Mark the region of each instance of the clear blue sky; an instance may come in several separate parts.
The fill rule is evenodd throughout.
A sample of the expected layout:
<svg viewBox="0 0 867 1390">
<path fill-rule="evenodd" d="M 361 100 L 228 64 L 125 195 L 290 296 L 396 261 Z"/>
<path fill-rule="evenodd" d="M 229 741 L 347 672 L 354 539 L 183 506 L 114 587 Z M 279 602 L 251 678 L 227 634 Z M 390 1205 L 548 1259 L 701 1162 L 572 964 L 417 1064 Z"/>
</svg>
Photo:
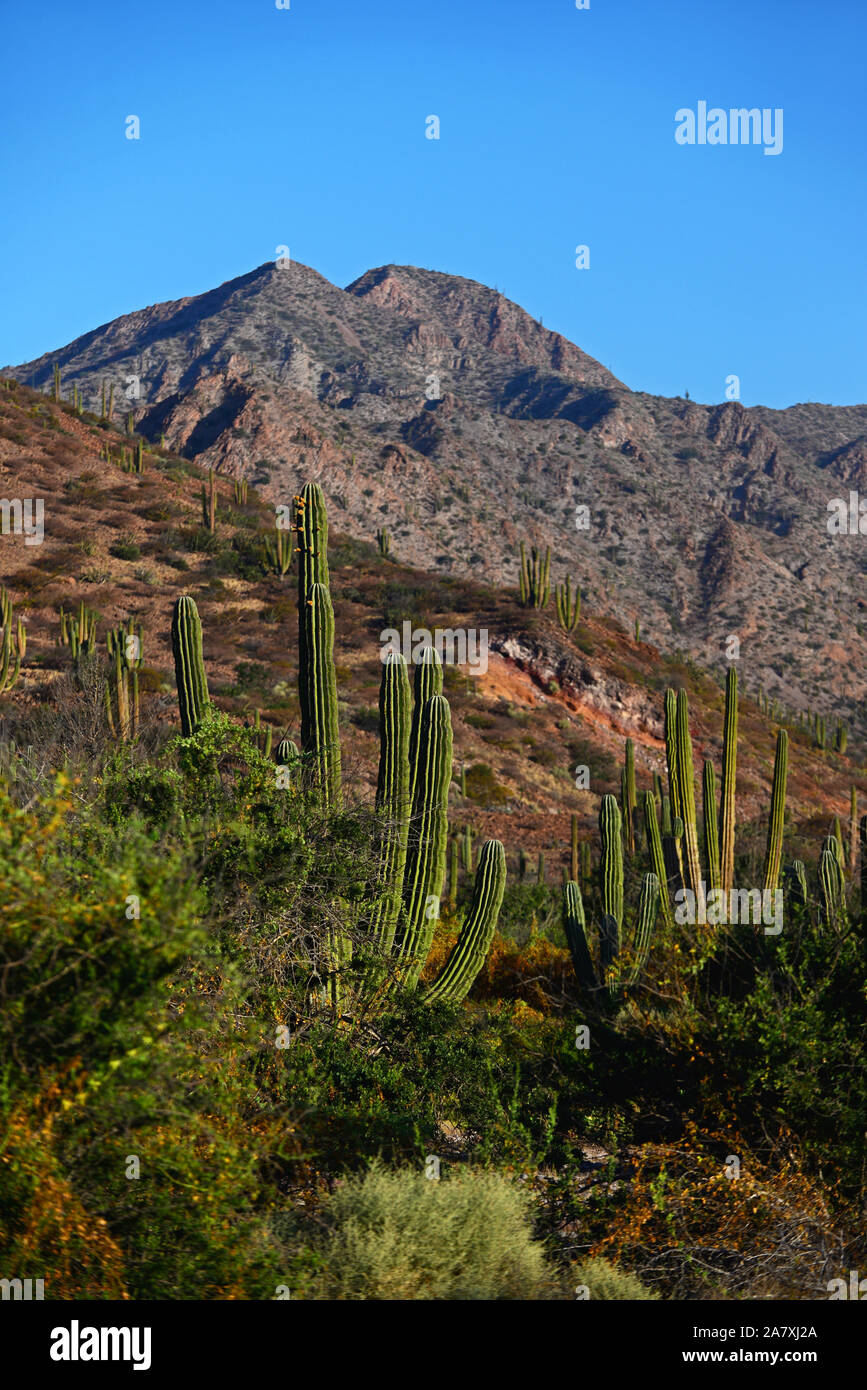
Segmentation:
<svg viewBox="0 0 867 1390">
<path fill-rule="evenodd" d="M 804 400 L 850 403 L 867 401 L 867 336 L 865 332 L 867 20 L 866 0 L 593 0 L 585 12 L 567 0 L 292 0 L 288 11 L 267 0 L 155 0 L 140 4 L 47 1 L 4 10 L 0 158 L 0 364 L 31 359 L 126 311 L 208 289 L 273 257 L 279 244 L 339 285 L 384 262 L 411 263 L 494 284 L 640 390 L 723 400 L 727 375 L 739 375 L 743 403 L 782 406 Z M 674 139 L 676 109 L 710 106 L 784 108 L 784 152 L 768 157 L 759 146 L 679 146 Z M 590 245 L 590 270 L 574 269 L 578 243 Z M 126 116 L 140 116 L 141 140 L 125 139 Z M 441 140 L 425 139 L 425 117 L 441 120 Z"/>
</svg>

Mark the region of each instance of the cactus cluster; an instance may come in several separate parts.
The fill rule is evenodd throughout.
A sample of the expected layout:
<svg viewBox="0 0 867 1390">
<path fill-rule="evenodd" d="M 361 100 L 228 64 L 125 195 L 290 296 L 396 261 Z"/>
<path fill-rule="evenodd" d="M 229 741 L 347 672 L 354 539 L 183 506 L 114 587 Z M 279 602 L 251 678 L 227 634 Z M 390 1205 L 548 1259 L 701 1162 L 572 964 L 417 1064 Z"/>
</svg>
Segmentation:
<svg viewBox="0 0 867 1390">
<path fill-rule="evenodd" d="M 574 879 L 565 884 L 563 896 L 563 924 L 577 979 L 584 990 L 595 992 L 603 991 L 610 1002 L 615 1002 L 626 988 L 636 983 L 647 963 L 660 902 L 660 887 L 656 873 L 647 873 L 643 879 L 636 917 L 628 940 L 624 942 L 624 888 L 621 815 L 615 798 L 609 795 L 602 798 L 599 823 L 602 848 L 599 875 L 601 910 L 597 933 L 598 945 L 594 945 L 588 929 L 580 886 Z"/>
<path fill-rule="evenodd" d="M 276 528 L 273 536 L 266 536 L 263 545 L 263 566 L 266 573 L 272 573 L 282 579 L 290 570 L 293 562 L 293 548 L 292 533 L 280 528 Z"/>
<path fill-rule="evenodd" d="M 384 558 L 390 557 L 391 539 L 388 531 L 384 528 L 377 529 L 376 537 L 380 555 Z"/>
<path fill-rule="evenodd" d="M 248 482 L 246 479 L 236 478 L 233 483 L 233 499 L 236 505 L 241 506 L 246 504 L 248 499 Z"/>
<path fill-rule="evenodd" d="M 138 672 L 142 663 L 142 642 L 140 626 L 132 619 L 107 634 L 106 641 L 109 660 L 109 677 L 105 689 L 105 707 L 107 720 L 112 733 L 124 742 L 136 736 L 139 726 L 139 693 Z"/>
<path fill-rule="evenodd" d="M 528 556 L 523 540 L 520 546 L 520 570 L 519 583 L 520 601 L 523 606 L 542 610 L 547 606 L 550 590 L 549 578 L 550 562 L 550 547 L 546 548 L 544 558 L 534 546 Z"/>
<path fill-rule="evenodd" d="M 57 645 L 64 645 L 69 647 L 73 662 L 77 666 L 81 658 L 89 655 L 95 650 L 96 636 L 96 614 L 89 610 L 82 600 L 77 614 L 67 613 L 62 606 L 59 613 L 60 631 Z"/>
<path fill-rule="evenodd" d="M 555 593 L 555 600 L 558 622 L 563 631 L 569 633 L 574 631 L 579 620 L 581 599 L 580 590 L 576 583 L 573 596 L 571 576 L 567 574 L 564 581 L 556 586 Z"/>
</svg>

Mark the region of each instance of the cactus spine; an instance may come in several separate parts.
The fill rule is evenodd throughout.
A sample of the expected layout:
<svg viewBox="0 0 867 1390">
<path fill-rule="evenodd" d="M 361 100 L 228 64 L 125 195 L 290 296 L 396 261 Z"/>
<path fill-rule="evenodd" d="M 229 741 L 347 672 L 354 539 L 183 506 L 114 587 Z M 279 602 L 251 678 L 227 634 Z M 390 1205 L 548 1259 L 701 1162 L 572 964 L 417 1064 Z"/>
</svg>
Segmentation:
<svg viewBox="0 0 867 1390">
<path fill-rule="evenodd" d="M 787 777 L 788 743 L 788 734 L 781 728 L 778 733 L 774 769 L 764 873 L 764 886 L 766 891 L 773 891 L 778 887 L 782 849 Z"/>
<path fill-rule="evenodd" d="M 171 635 L 183 737 L 191 737 L 206 717 L 210 705 L 204 665 L 201 622 L 195 602 L 189 595 L 183 595 L 176 601 L 173 611 Z"/>
</svg>

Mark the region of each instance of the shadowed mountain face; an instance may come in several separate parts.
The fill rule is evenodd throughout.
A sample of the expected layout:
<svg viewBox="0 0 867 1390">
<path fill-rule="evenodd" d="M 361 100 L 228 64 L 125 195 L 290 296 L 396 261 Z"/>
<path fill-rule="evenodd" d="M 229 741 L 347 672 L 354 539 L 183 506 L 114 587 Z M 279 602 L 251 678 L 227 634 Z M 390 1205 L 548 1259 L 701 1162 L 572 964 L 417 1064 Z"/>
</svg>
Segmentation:
<svg viewBox="0 0 867 1390">
<path fill-rule="evenodd" d="M 659 645 L 683 649 L 709 668 L 722 669 L 729 637 L 739 638 L 742 680 L 754 693 L 760 685 L 788 705 L 844 715 L 861 727 L 867 672 L 863 584 L 867 536 L 828 534 L 828 502 L 867 485 L 867 406 L 798 405 L 782 412 L 727 403 L 716 407 L 632 392 L 578 347 L 543 327 L 502 295 L 473 281 L 409 266 L 370 270 L 343 290 L 300 263 L 268 264 L 205 294 L 128 314 L 33 362 L 6 369 L 6 373 L 36 387 L 48 386 L 59 364 L 65 394 L 78 385 L 87 408 L 98 411 L 102 385 L 114 386 L 114 415 L 134 408 L 136 430 L 220 471 L 250 478 L 274 504 L 286 503 L 307 477 L 322 482 L 337 527 L 368 539 L 386 525 L 396 557 L 421 566 L 515 584 L 519 541 L 552 546 L 552 583 L 569 571 L 581 586 L 585 604 L 614 614 Z"/>
</svg>

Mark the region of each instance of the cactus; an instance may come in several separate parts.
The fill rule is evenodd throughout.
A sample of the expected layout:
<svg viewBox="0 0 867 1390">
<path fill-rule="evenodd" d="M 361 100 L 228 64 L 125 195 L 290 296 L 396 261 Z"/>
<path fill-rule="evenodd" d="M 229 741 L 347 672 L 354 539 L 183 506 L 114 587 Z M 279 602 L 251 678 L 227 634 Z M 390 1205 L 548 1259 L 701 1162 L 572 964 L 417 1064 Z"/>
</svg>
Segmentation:
<svg viewBox="0 0 867 1390">
<path fill-rule="evenodd" d="M 439 902 L 444 878 L 447 832 L 447 803 L 452 761 L 452 730 L 448 701 L 441 695 L 433 695 L 424 705 L 419 726 L 416 776 L 412 804 L 403 894 L 406 919 L 395 950 L 404 967 L 403 979 L 408 988 L 414 988 L 430 947 L 439 913 Z"/>
<path fill-rule="evenodd" d="M 602 910 L 603 917 L 610 917 L 614 922 L 619 936 L 623 915 L 623 867 L 621 833 L 621 815 L 614 796 L 606 795 L 601 800 L 599 822 L 602 850 L 600 873 Z"/>
<path fill-rule="evenodd" d="M 571 576 L 567 574 L 563 583 L 557 585 L 555 592 L 555 600 L 557 616 L 560 627 L 565 632 L 570 633 L 575 630 L 580 616 L 580 588 L 576 585 L 573 599 L 571 583 Z"/>
<path fill-rule="evenodd" d="M 707 880 L 711 891 L 720 889 L 720 855 L 718 837 L 718 817 L 716 801 L 715 776 L 713 764 L 706 760 L 703 765 L 703 811 L 705 846 L 707 865 Z"/>
<path fill-rule="evenodd" d="M 720 885 L 727 898 L 733 885 L 736 810 L 735 795 L 737 768 L 737 741 L 738 723 L 737 678 L 736 668 L 732 665 L 728 671 L 726 681 L 720 820 Z"/>
<path fill-rule="evenodd" d="M 212 534 L 216 532 L 216 498 L 215 475 L 214 469 L 210 467 L 208 485 L 207 489 L 202 484 L 201 498 L 203 526 Z"/>
<path fill-rule="evenodd" d="M 328 587 L 322 583 L 315 583 L 310 588 L 308 598 L 299 612 L 299 648 L 304 654 L 299 670 L 299 689 L 301 709 L 301 741 L 303 752 L 309 757 L 312 779 L 317 785 L 324 804 L 333 809 L 339 808 L 341 800 L 341 754 L 339 738 L 336 675 L 333 656 L 334 634 L 334 616 Z"/>
<path fill-rule="evenodd" d="M 541 557 L 537 549 L 533 546 L 530 557 L 527 556 L 525 544 L 522 540 L 520 547 L 520 576 L 519 585 L 521 606 L 543 610 L 547 605 L 550 591 L 549 580 L 550 558 L 550 547 L 546 548 L 545 557 Z"/>
<path fill-rule="evenodd" d="M 405 659 L 398 653 L 389 653 L 383 665 L 379 697 L 380 729 L 380 755 L 376 797 L 376 810 L 382 826 L 379 857 L 379 895 L 370 920 L 367 937 L 375 953 L 387 957 L 391 952 L 400 915 L 410 819 L 409 779 L 410 688 Z M 367 978 L 371 983 L 382 979 L 382 968 L 376 968 Z"/>
<path fill-rule="evenodd" d="M 248 499 L 248 482 L 246 479 L 236 478 L 233 483 L 233 499 L 236 505 L 241 506 L 246 504 Z"/>
<path fill-rule="evenodd" d="M 848 738 L 848 733 L 846 725 L 838 722 L 835 733 L 834 744 L 835 751 L 842 755 L 846 753 Z"/>
<path fill-rule="evenodd" d="M 669 797 L 672 816 L 680 816 L 679 785 L 677 773 L 677 698 L 673 689 L 667 689 L 664 698 L 664 731 L 669 789 Z"/>
<path fill-rule="evenodd" d="M 462 867 L 466 873 L 473 873 L 473 834 L 472 827 L 467 824 L 460 839 L 461 849 L 461 863 Z"/>
<path fill-rule="evenodd" d="M 107 720 L 112 733 L 123 741 L 135 736 L 139 727 L 139 698 L 138 671 L 142 662 L 141 628 L 131 618 L 126 625 L 121 624 L 117 629 L 107 632 L 106 643 L 110 664 L 108 682 L 105 689 L 105 704 Z"/>
<path fill-rule="evenodd" d="M 26 630 L 20 617 L 14 624 L 13 606 L 5 587 L 0 586 L 0 692 L 11 689 L 19 678 L 21 665 L 26 651 Z"/>
<path fill-rule="evenodd" d="M 291 568 L 294 556 L 291 534 L 285 530 L 277 528 L 274 537 L 268 536 L 264 539 L 263 550 L 263 563 L 266 573 L 273 573 L 282 579 Z"/>
<path fill-rule="evenodd" d="M 828 837 L 821 852 L 819 864 L 818 877 L 820 908 L 820 919 L 822 924 L 838 928 L 844 924 L 847 917 L 844 879 L 835 845 L 829 843 L 834 837 Z"/>
<path fill-rule="evenodd" d="M 773 891 L 778 887 L 782 848 L 786 792 L 788 749 L 788 736 L 784 728 L 778 731 L 775 760 L 765 861 L 764 886 L 766 891 Z"/>
<path fill-rule="evenodd" d="M 539 851 L 537 861 L 537 884 L 544 884 L 546 881 L 546 859 L 543 851 Z"/>
<path fill-rule="evenodd" d="M 592 855 L 589 841 L 584 840 L 581 844 L 581 879 L 588 884 L 592 878 Z"/>
<path fill-rule="evenodd" d="M 849 846 L 849 863 L 850 871 L 854 873 L 857 860 L 858 842 L 858 802 L 857 789 L 854 784 L 850 790 Z"/>
<path fill-rule="evenodd" d="M 674 918 L 670 898 L 669 874 L 659 830 L 656 812 L 656 803 L 652 793 L 648 790 L 644 795 L 644 810 L 646 834 L 652 869 L 660 885 L 660 900 L 663 916 L 667 927 L 674 927 Z"/>
<path fill-rule="evenodd" d="M 61 369 L 56 363 L 53 367 L 53 400 L 58 404 L 61 399 Z"/>
<path fill-rule="evenodd" d="M 570 878 L 576 882 L 579 878 L 579 823 L 577 814 L 572 813 L 571 818 L 571 841 L 570 864 Z"/>
<path fill-rule="evenodd" d="M 77 616 L 67 614 L 61 605 L 60 614 L 60 636 L 57 644 L 69 646 L 74 666 L 77 667 L 82 657 L 87 657 L 94 651 L 95 645 L 96 615 L 81 602 Z"/>
<path fill-rule="evenodd" d="M 806 908 L 808 901 L 808 891 L 806 869 L 802 860 L 796 858 L 788 867 L 784 876 L 787 883 L 791 906 L 798 908 Z"/>
<path fill-rule="evenodd" d="M 578 982 L 586 991 L 598 991 L 604 988 L 610 1002 L 615 1002 L 625 988 L 635 984 L 646 966 L 649 955 L 659 902 L 659 885 L 655 874 L 646 874 L 643 880 L 635 924 L 632 933 L 628 952 L 622 953 L 620 942 L 620 927 L 611 914 L 603 914 L 599 927 L 599 966 L 597 970 L 588 936 L 584 909 L 579 885 L 574 882 L 567 883 L 564 890 L 563 911 L 564 928 Z"/>
<path fill-rule="evenodd" d="M 640 619 L 635 618 L 634 623 L 634 639 L 636 643 L 639 643 L 641 639 Z"/>
<path fill-rule="evenodd" d="M 529 867 L 529 858 L 525 850 L 521 848 L 518 854 L 518 875 L 519 881 L 523 882 L 526 878 Z"/>
<path fill-rule="evenodd" d="M 675 813 L 683 820 L 683 861 L 685 885 L 694 895 L 699 916 L 703 913 L 702 875 L 699 855 L 696 821 L 692 748 L 688 724 L 688 701 L 686 691 L 682 688 L 677 695 L 676 732 L 677 749 L 676 780 L 678 791 L 678 808 Z"/>
<path fill-rule="evenodd" d="M 422 997 L 428 1002 L 443 999 L 456 1003 L 463 1000 L 485 961 L 493 938 L 504 892 L 506 877 L 506 860 L 503 845 L 498 840 L 487 840 L 480 850 L 471 906 L 457 941 L 439 975 L 424 991 Z"/>
<path fill-rule="evenodd" d="M 386 529 L 382 528 L 377 530 L 376 537 L 380 555 L 384 558 L 388 557 L 390 553 L 390 535 Z"/>
<path fill-rule="evenodd" d="M 187 595 L 183 595 L 175 602 L 172 619 L 171 637 L 183 737 L 191 737 L 206 717 L 210 704 L 203 656 L 201 623 L 195 601 Z"/>
<path fill-rule="evenodd" d="M 630 855 L 635 853 L 635 819 L 637 811 L 637 799 L 635 775 L 634 744 L 633 739 L 627 738 L 625 746 L 625 762 L 622 778 L 622 805 L 626 834 L 627 845 Z"/>
</svg>

